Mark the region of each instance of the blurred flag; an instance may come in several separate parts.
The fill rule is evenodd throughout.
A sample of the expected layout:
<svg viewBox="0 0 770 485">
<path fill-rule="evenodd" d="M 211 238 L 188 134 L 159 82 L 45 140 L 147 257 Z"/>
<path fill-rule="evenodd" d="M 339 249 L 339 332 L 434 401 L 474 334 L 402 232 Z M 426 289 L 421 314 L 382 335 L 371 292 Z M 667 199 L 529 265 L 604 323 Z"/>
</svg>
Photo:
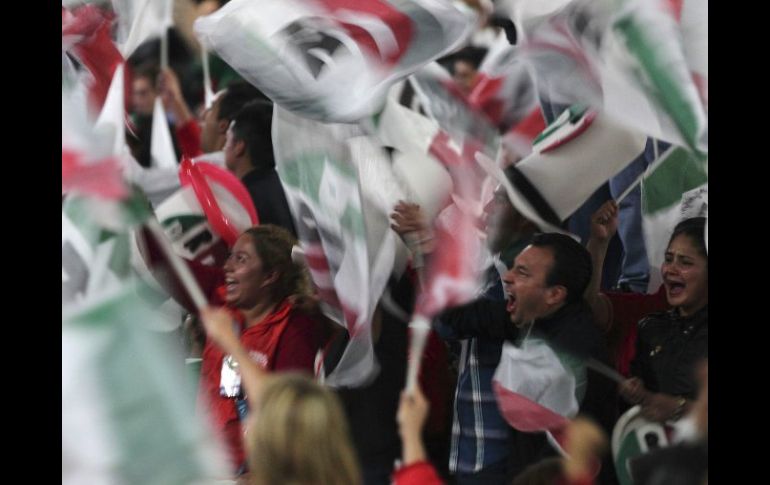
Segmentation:
<svg viewBox="0 0 770 485">
<path fill-rule="evenodd" d="M 273 138 L 276 166 L 284 187 L 306 261 L 326 315 L 348 330 L 350 340 L 338 364 L 324 380 L 328 385 L 357 387 L 375 377 L 378 367 L 372 348 L 371 327 L 373 314 L 390 276 L 395 255 L 395 236 L 388 228 L 387 215 L 375 220 L 364 217 L 364 206 L 359 182 L 358 167 L 360 155 L 377 156 L 377 146 L 372 144 L 366 153 L 357 144 L 368 144 L 365 133 L 357 125 L 325 124 L 298 117 L 276 105 L 273 123 Z M 373 231 L 383 235 L 378 238 L 369 237 Z M 385 227 L 370 227 L 376 224 Z"/>
<path fill-rule="evenodd" d="M 147 325 L 163 318 L 150 303 L 142 298 L 137 287 L 127 282 L 74 311 L 63 313 L 62 322 L 62 483 L 69 485 L 88 483 L 116 484 L 127 483 L 162 484 L 209 483 L 228 474 L 216 441 L 195 413 L 195 399 L 180 351 L 171 350 L 159 333 L 148 330 Z"/>
<path fill-rule="evenodd" d="M 313 119 L 336 122 L 349 122 L 364 118 L 380 108 L 389 87 L 421 66 L 454 50 L 469 36 L 475 25 L 474 13 L 463 6 L 427 0 L 390 1 L 386 0 L 310 0 L 269 0 L 258 2 L 247 0 L 232 0 L 214 13 L 196 20 L 195 30 L 204 47 L 215 52 L 245 78 L 282 107 Z"/>
</svg>

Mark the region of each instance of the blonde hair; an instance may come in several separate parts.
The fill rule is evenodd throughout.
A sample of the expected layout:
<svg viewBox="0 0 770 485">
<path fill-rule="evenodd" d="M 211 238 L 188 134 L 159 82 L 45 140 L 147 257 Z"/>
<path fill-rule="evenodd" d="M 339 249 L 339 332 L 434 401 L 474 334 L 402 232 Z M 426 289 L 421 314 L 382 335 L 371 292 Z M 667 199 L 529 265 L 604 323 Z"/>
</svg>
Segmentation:
<svg viewBox="0 0 770 485">
<path fill-rule="evenodd" d="M 330 391 L 304 375 L 289 373 L 270 377 L 261 392 L 247 438 L 247 445 L 252 483 L 259 485 L 358 485 L 362 483 L 360 472 L 351 442 L 347 422 L 337 397 Z"/>
</svg>

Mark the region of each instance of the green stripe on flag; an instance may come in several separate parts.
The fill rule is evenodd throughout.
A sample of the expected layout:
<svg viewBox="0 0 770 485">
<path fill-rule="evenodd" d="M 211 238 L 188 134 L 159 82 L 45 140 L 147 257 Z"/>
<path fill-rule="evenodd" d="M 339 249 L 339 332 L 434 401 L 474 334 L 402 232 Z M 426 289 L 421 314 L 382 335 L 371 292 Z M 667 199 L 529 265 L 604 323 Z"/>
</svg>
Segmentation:
<svg viewBox="0 0 770 485">
<path fill-rule="evenodd" d="M 282 182 L 295 188 L 303 192 L 311 198 L 314 202 L 319 203 L 319 193 L 320 181 L 323 173 L 324 165 L 328 159 L 322 152 L 317 154 L 302 154 L 293 159 L 280 164 L 277 168 Z"/>
<path fill-rule="evenodd" d="M 642 184 L 642 209 L 645 214 L 652 214 L 668 208 L 681 202 L 682 193 L 698 187 L 708 182 L 708 175 L 703 171 L 701 164 L 691 152 L 679 146 L 669 150 L 669 154 L 664 154 L 664 158 L 651 174 L 645 177 Z"/>
<path fill-rule="evenodd" d="M 355 168 L 347 164 L 341 163 L 326 154 L 302 154 L 291 160 L 280 165 L 278 171 L 282 181 L 287 185 L 307 195 L 316 205 L 315 210 L 329 214 L 330 208 L 321 202 L 321 191 L 325 172 L 327 177 L 339 177 L 342 183 L 357 187 L 357 174 Z M 356 237 L 365 237 L 365 227 L 362 210 L 354 205 L 358 196 L 357 194 L 338 194 L 335 198 L 349 198 L 341 214 L 334 214 L 334 217 L 339 217 L 340 226 Z M 325 182 L 332 183 L 332 179 Z"/>
<path fill-rule="evenodd" d="M 683 79 L 676 74 L 682 71 L 671 65 L 673 53 L 668 55 L 655 40 L 649 34 L 641 22 L 635 16 L 633 12 L 619 19 L 614 26 L 615 30 L 625 39 L 627 47 L 638 61 L 642 69 L 641 76 L 649 80 L 648 86 L 652 91 L 655 98 L 672 119 L 691 149 L 696 150 L 700 133 L 703 128 L 698 116 L 699 106 L 693 104 L 692 96 L 688 96 L 685 86 L 693 81 L 689 78 Z"/>
<path fill-rule="evenodd" d="M 342 215 L 340 222 L 341 226 L 354 236 L 360 238 L 365 238 L 366 235 L 365 230 L 365 226 L 363 218 L 363 215 L 360 210 L 355 209 L 352 205 L 348 205 Z"/>
<path fill-rule="evenodd" d="M 129 234 L 125 233 L 124 234 L 116 235 L 112 252 L 109 259 L 108 266 L 117 276 L 122 278 L 130 275 L 132 270 L 131 263 L 131 252 L 129 238 Z"/>
<path fill-rule="evenodd" d="M 171 484 L 185 484 L 208 477 L 212 478 L 217 461 L 211 437 L 207 435 L 195 415 L 195 397 L 183 364 L 182 355 L 165 335 L 147 330 L 147 322 L 164 317 L 152 308 L 157 301 L 151 302 L 139 297 L 140 287 L 134 284 L 128 284 L 111 296 L 65 319 L 63 324 L 81 332 L 90 332 L 102 339 L 89 358 L 96 375 L 96 383 L 102 390 L 105 402 L 99 403 L 105 411 L 110 423 L 109 435 L 118 453 L 112 472 L 118 483 Z"/>
</svg>

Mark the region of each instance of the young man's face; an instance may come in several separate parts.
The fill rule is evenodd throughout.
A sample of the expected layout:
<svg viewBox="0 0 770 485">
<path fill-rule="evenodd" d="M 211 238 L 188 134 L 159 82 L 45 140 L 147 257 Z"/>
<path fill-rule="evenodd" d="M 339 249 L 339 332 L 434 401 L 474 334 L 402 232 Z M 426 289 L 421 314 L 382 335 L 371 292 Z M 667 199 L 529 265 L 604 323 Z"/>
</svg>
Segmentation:
<svg viewBox="0 0 770 485">
<path fill-rule="evenodd" d="M 156 92 L 150 79 L 145 77 L 137 77 L 132 84 L 132 104 L 134 113 L 146 116 L 151 116 L 153 113 Z"/>
<path fill-rule="evenodd" d="M 463 60 L 455 61 L 453 79 L 465 94 L 470 92 L 474 84 L 478 72 L 472 64 Z"/>
<path fill-rule="evenodd" d="M 554 263 L 554 258 L 550 249 L 532 246 L 530 245 L 519 254 L 510 270 L 503 277 L 506 296 L 508 301 L 507 308 L 512 322 L 518 326 L 531 322 L 548 314 L 552 309 L 553 298 L 552 289 L 547 286 L 546 281 L 547 275 Z"/>
</svg>

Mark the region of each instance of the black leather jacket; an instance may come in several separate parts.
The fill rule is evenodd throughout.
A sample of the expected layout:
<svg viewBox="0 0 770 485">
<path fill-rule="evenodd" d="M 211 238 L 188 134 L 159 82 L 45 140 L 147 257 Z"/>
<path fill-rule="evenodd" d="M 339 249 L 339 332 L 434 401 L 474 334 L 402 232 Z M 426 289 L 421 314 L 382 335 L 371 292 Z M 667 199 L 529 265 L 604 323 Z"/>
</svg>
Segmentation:
<svg viewBox="0 0 770 485">
<path fill-rule="evenodd" d="M 697 380 L 695 376 L 696 365 L 701 360 L 708 357 L 708 305 L 695 314 L 689 317 L 680 317 L 677 309 L 652 314 L 640 321 L 636 344 L 636 354 L 631 365 L 631 373 L 642 380 L 648 390 L 693 399 L 697 396 Z"/>
</svg>

